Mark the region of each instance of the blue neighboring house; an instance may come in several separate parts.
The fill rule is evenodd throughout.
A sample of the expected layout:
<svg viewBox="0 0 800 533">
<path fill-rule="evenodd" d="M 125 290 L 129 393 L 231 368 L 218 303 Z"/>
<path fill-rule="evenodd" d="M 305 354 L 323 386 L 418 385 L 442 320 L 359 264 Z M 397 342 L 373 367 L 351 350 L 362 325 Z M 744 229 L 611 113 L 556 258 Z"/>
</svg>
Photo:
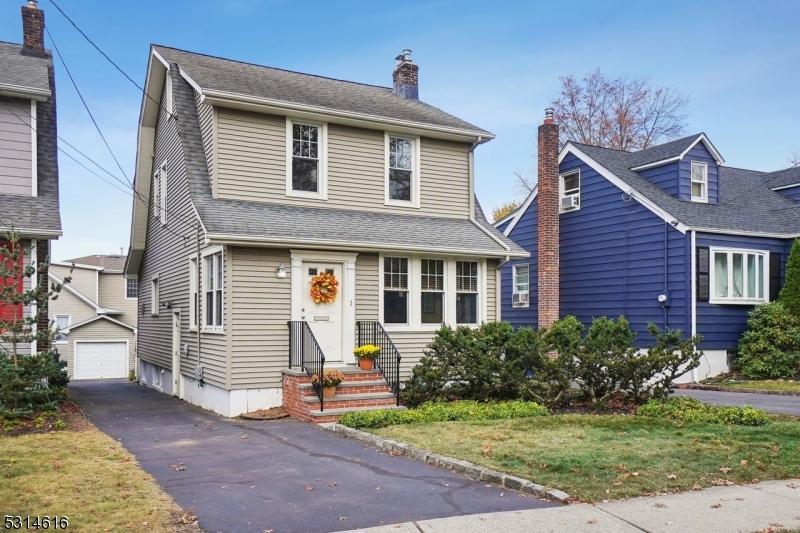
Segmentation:
<svg viewBox="0 0 800 533">
<path fill-rule="evenodd" d="M 794 240 L 800 233 L 800 168 L 767 173 L 724 166 L 724 160 L 705 134 L 697 134 L 637 152 L 627 152 L 570 142 L 558 153 L 559 207 L 559 316 L 573 315 L 588 326 L 594 317 L 626 315 L 637 335 L 637 346 L 644 348 L 653 341 L 646 329 L 648 322 L 704 337 L 700 347 L 707 357 L 690 378 L 696 380 L 727 371 L 750 310 L 759 303 L 775 300 L 782 284 L 786 259 Z M 531 253 L 531 258 L 507 262 L 502 270 L 501 318 L 517 326 L 538 326 L 537 243 L 539 201 L 536 187 L 517 211 L 495 223 L 498 229 Z"/>
</svg>

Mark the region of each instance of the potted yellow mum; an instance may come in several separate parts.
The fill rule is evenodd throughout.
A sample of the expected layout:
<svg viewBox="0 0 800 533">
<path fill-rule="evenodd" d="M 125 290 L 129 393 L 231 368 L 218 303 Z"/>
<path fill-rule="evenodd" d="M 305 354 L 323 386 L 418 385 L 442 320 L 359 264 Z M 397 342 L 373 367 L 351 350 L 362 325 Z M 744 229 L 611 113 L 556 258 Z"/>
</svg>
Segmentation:
<svg viewBox="0 0 800 533">
<path fill-rule="evenodd" d="M 338 370 L 325 370 L 322 375 L 318 374 L 314 374 L 311 378 L 311 383 L 318 386 L 321 381 L 323 388 L 323 398 L 329 398 L 335 396 L 337 386 L 345 380 L 344 374 Z"/>
<path fill-rule="evenodd" d="M 380 348 L 372 344 L 368 344 L 357 348 L 353 352 L 355 356 L 359 361 L 359 366 L 361 370 L 373 370 L 374 361 L 380 353 Z"/>
</svg>

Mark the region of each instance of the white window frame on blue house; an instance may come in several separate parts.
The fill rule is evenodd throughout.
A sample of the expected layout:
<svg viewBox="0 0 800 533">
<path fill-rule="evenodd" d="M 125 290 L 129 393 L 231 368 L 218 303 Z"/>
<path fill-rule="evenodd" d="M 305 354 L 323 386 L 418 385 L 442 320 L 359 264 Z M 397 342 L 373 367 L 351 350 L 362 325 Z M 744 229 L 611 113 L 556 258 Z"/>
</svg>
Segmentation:
<svg viewBox="0 0 800 533">
<path fill-rule="evenodd" d="M 769 298 L 769 252 L 763 250 L 711 247 L 709 257 L 709 302 L 715 304 L 728 304 L 751 305 L 768 302 Z M 741 255 L 741 273 L 742 287 L 737 291 L 734 277 L 735 275 L 733 266 L 737 255 Z M 718 290 L 717 283 L 720 277 L 722 263 L 717 264 L 717 255 L 725 257 L 724 274 L 726 278 L 724 290 Z M 749 292 L 749 274 L 751 266 L 749 259 L 752 255 L 755 269 L 753 293 Z M 759 284 L 759 273 L 761 281 Z"/>
<path fill-rule="evenodd" d="M 530 303 L 529 293 L 530 289 L 530 264 L 526 263 L 512 265 L 512 307 L 517 308 L 522 308 L 529 307 Z M 523 266 L 527 271 L 524 275 L 526 280 L 522 284 L 518 278 L 523 275 L 517 271 Z"/>
<path fill-rule="evenodd" d="M 564 173 L 559 176 L 559 212 L 562 213 L 572 211 L 576 211 L 580 209 L 580 202 L 581 180 L 580 169 L 575 169 L 575 170 Z M 578 184 L 576 188 L 566 189 L 566 179 L 571 177 L 576 175 Z M 570 202 L 576 204 L 569 207 L 564 207 L 564 200 L 568 199 L 577 199 L 577 202 L 574 201 Z"/>
<path fill-rule="evenodd" d="M 706 203 L 708 202 L 708 164 L 704 162 L 691 161 L 690 178 L 691 199 L 693 202 Z M 701 179 L 695 179 L 695 168 L 701 169 Z M 695 195 L 694 190 L 695 183 L 701 188 L 701 195 Z"/>
</svg>

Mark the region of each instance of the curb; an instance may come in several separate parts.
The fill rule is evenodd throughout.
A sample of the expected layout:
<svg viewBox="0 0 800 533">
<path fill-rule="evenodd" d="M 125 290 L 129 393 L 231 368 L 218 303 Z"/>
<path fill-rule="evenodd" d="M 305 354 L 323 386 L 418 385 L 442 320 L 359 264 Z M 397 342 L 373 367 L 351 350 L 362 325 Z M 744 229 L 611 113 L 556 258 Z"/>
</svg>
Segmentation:
<svg viewBox="0 0 800 533">
<path fill-rule="evenodd" d="M 385 450 L 427 463 L 431 465 L 464 474 L 476 480 L 498 485 L 509 489 L 531 494 L 566 504 L 571 498 L 569 494 L 557 489 L 550 489 L 529 480 L 495 471 L 469 462 L 436 454 L 432 452 L 345 426 L 337 423 L 333 423 L 324 429 L 343 435 L 347 437 L 374 445 Z"/>
<path fill-rule="evenodd" d="M 734 388 L 696 384 L 683 384 L 676 387 L 679 389 L 686 389 L 705 390 L 723 392 L 730 392 L 748 394 L 774 395 L 787 396 L 800 396 L 800 392 L 766 390 L 756 389 Z"/>
</svg>

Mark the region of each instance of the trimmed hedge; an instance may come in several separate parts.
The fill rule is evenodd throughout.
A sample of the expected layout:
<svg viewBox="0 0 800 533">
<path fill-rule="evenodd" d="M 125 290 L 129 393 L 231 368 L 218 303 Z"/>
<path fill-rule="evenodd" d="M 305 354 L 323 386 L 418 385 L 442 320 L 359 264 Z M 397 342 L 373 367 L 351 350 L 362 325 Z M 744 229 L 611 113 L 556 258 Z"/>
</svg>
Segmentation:
<svg viewBox="0 0 800 533">
<path fill-rule="evenodd" d="M 692 398 L 684 397 L 675 397 L 667 399 L 653 399 L 638 408 L 636 412 L 638 416 L 679 420 L 690 422 L 701 422 L 719 424 L 753 426 L 759 426 L 767 424 L 771 421 L 768 415 L 763 411 L 750 406 L 733 407 L 712 405 L 706 404 Z"/>
<path fill-rule="evenodd" d="M 491 420 L 545 416 L 549 414 L 547 408 L 536 403 L 523 401 L 491 402 L 481 402 L 465 400 L 451 403 L 441 402 L 428 402 L 415 409 L 405 410 L 379 410 L 347 413 L 339 419 L 339 423 L 357 429 L 373 429 L 385 427 L 391 425 L 448 421 Z"/>
</svg>

